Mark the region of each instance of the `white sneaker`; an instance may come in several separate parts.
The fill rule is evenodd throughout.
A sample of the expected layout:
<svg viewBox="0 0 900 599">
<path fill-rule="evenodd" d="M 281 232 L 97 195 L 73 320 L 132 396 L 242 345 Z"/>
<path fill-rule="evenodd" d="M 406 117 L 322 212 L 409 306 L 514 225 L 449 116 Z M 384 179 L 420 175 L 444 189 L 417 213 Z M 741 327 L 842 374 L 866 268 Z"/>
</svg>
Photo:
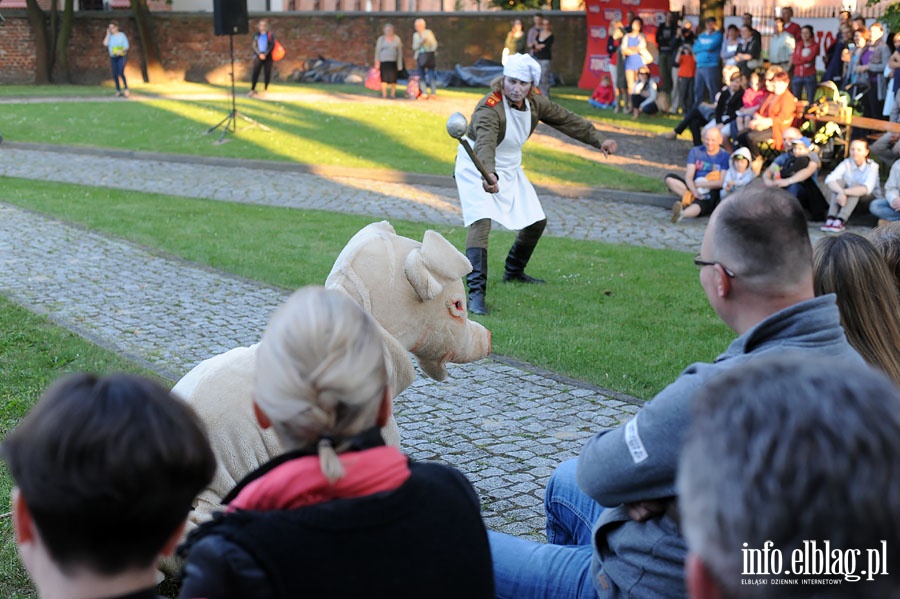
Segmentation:
<svg viewBox="0 0 900 599">
<path fill-rule="evenodd" d="M 835 220 L 834 218 L 828 217 L 824 225 L 820 227 L 820 231 L 825 232 L 832 232 Z"/>
<path fill-rule="evenodd" d="M 672 224 L 677 223 L 683 218 L 683 209 L 682 202 L 680 199 L 675 201 L 672 207 L 672 211 L 671 220 Z"/>
</svg>

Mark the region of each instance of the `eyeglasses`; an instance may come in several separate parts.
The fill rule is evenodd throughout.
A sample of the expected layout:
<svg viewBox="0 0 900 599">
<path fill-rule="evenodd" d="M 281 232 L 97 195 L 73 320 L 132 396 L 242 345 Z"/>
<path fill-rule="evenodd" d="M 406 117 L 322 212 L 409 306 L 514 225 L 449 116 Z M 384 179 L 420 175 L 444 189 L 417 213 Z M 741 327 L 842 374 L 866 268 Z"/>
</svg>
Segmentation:
<svg viewBox="0 0 900 599">
<path fill-rule="evenodd" d="M 694 264 L 699 268 L 706 266 L 713 266 L 717 265 L 721 267 L 725 273 L 729 278 L 735 278 L 736 274 L 730 269 L 725 266 L 719 262 L 711 261 L 706 261 L 700 258 L 699 254 L 693 258 Z"/>
</svg>

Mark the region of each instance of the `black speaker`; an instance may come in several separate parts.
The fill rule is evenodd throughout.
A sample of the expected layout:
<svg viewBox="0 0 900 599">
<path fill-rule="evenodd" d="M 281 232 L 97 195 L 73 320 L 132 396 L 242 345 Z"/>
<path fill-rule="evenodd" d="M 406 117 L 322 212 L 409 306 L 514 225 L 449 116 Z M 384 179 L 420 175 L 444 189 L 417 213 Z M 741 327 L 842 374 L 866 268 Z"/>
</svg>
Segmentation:
<svg viewBox="0 0 900 599">
<path fill-rule="evenodd" d="M 215 36 L 247 34 L 249 31 L 249 20 L 248 15 L 247 0 L 213 0 L 214 8 L 214 20 Z"/>
</svg>

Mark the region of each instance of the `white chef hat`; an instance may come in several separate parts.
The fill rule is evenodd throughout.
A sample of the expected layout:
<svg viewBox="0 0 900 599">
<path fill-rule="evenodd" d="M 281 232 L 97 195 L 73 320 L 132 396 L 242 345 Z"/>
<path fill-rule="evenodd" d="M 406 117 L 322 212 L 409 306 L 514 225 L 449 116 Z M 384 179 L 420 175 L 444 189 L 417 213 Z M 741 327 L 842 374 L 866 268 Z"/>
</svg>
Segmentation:
<svg viewBox="0 0 900 599">
<path fill-rule="evenodd" d="M 541 76 L 541 66 L 532 56 L 525 54 L 515 54 L 508 57 L 503 70 L 503 75 L 522 81 L 530 82 L 535 85 L 539 84 Z"/>
</svg>

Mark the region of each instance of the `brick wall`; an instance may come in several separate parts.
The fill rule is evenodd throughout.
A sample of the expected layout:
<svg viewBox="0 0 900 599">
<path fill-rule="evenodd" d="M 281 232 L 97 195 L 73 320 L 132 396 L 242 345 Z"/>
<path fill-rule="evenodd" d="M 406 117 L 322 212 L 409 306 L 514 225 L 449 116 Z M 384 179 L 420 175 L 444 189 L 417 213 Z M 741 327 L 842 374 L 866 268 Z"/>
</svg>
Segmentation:
<svg viewBox="0 0 900 599">
<path fill-rule="evenodd" d="M 373 63 L 374 44 L 385 23 L 392 22 L 406 49 L 406 59 L 412 65 L 411 38 L 415 16 L 393 13 L 272 13 L 267 15 L 271 29 L 287 50 L 287 57 L 275 66 L 283 78 L 302 66 L 306 59 L 318 56 L 364 65 Z M 222 84 L 229 82 L 229 37 L 214 35 L 212 13 L 155 13 L 154 20 L 163 65 L 169 78 Z M 424 15 L 440 44 L 437 60 L 437 69 L 452 69 L 456 64 L 469 65 L 479 58 L 498 60 L 513 14 L 492 12 L 488 13 L 441 13 Z M 102 43 L 106 25 L 114 18 L 133 46 L 125 76 L 136 81 L 140 79 L 139 42 L 134 25 L 125 12 L 77 12 L 68 56 L 73 80 L 77 83 L 94 84 L 110 78 L 108 57 Z M 0 83 L 32 83 L 34 76 L 33 42 L 25 11 L 4 11 L 5 22 L 0 28 Z M 583 13 L 549 13 L 555 34 L 553 69 L 569 85 L 575 85 L 581 72 L 586 44 L 585 19 Z M 249 35 L 234 36 L 237 80 L 248 80 L 252 62 Z M 251 15 L 251 30 L 255 29 L 256 20 L 264 15 Z M 530 21 L 530 13 L 515 13 L 525 21 Z"/>
</svg>

